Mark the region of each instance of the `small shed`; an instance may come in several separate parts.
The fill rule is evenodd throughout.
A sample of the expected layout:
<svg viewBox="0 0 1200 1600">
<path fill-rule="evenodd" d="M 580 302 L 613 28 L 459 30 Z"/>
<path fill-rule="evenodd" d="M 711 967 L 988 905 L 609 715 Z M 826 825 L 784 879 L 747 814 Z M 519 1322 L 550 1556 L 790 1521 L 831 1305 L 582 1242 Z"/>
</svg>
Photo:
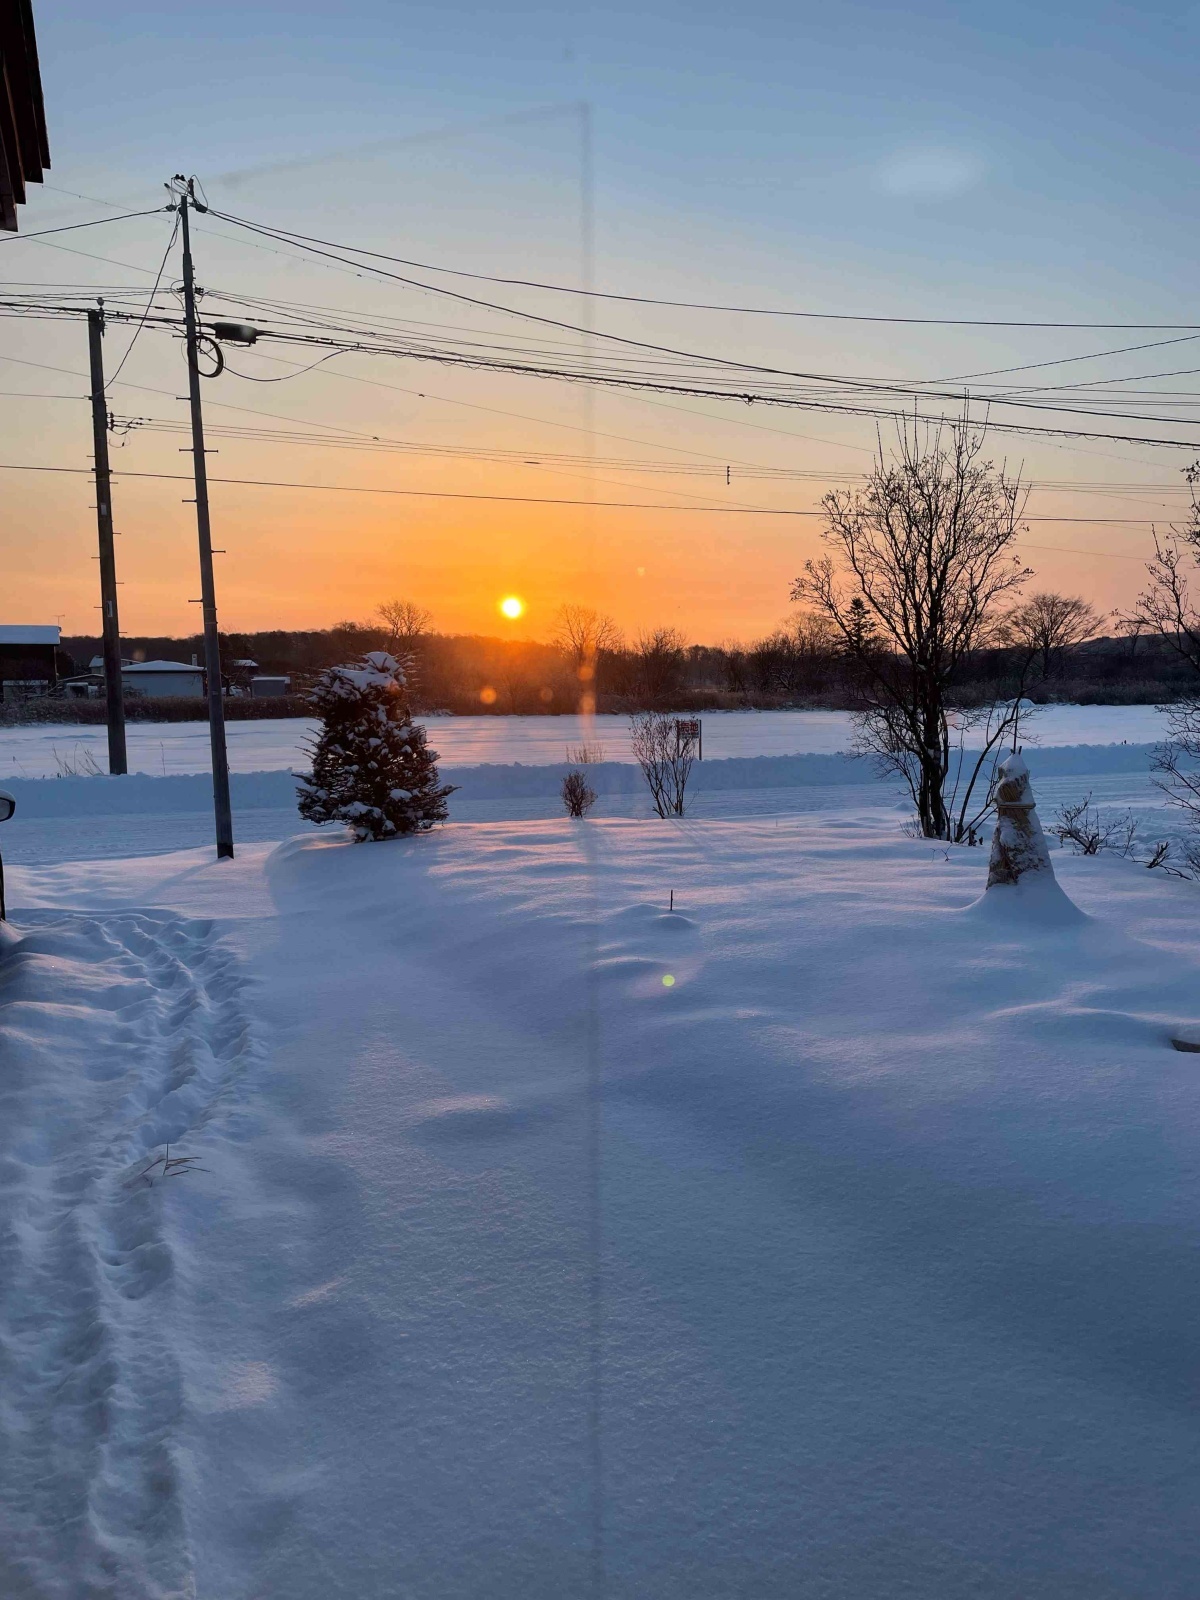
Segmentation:
<svg viewBox="0 0 1200 1600">
<path fill-rule="evenodd" d="M 286 696 L 290 691 L 291 678 L 287 675 L 259 675 L 251 678 L 250 691 L 252 697 L 273 697 Z"/>
<path fill-rule="evenodd" d="M 173 661 L 123 662 L 121 671 L 123 686 L 127 693 L 151 697 L 203 698 L 206 691 L 204 669 L 197 665 Z"/>
<path fill-rule="evenodd" d="M 56 687 L 61 675 L 60 628 L 55 625 L 0 625 L 0 691 L 4 700 L 19 700 L 49 693 Z"/>
</svg>

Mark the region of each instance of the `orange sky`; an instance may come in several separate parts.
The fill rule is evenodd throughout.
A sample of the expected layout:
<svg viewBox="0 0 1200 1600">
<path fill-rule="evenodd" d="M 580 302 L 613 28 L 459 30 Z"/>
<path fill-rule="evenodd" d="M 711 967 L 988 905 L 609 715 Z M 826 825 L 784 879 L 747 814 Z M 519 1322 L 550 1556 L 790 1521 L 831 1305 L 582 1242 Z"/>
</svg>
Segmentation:
<svg viewBox="0 0 1200 1600">
<path fill-rule="evenodd" d="M 379 601 L 402 595 L 429 607 L 439 629 L 547 636 L 562 601 L 584 602 L 611 613 L 627 632 L 668 622 L 698 642 L 750 636 L 769 629 L 787 612 L 789 583 L 819 546 L 817 518 L 714 514 L 705 505 L 817 508 L 821 482 L 742 480 L 734 463 L 728 487 L 719 467 L 708 477 L 642 474 L 609 465 L 593 470 L 590 491 L 595 498 L 699 508 L 657 511 L 256 488 L 212 483 L 212 509 L 221 622 L 228 629 L 324 626 L 346 617 L 367 619 Z M 195 528 L 188 483 L 144 480 L 120 472 L 187 472 L 186 436 L 134 431 L 113 454 L 122 620 L 126 632 L 188 634 L 197 626 Z M 89 477 L 4 474 L 5 620 L 54 620 L 71 633 L 95 627 L 95 526 Z M 209 465 L 212 475 L 501 496 L 588 498 L 588 475 L 581 469 L 310 448 L 219 438 Z M 1040 586 L 1084 593 L 1105 609 L 1127 603 L 1141 581 L 1141 561 L 1038 548 L 1122 552 L 1149 546 L 1149 529 L 1072 523 L 1034 524 L 1022 547 Z M 404 418 L 389 417 L 390 400 L 325 378 L 321 388 L 287 397 L 295 413 L 427 442 L 486 448 L 511 441 L 515 428 L 427 398 Z M 860 471 L 869 459 L 863 451 L 735 431 L 719 418 L 655 417 L 654 435 L 640 452 L 611 441 L 597 441 L 597 453 L 614 451 L 669 463 L 672 446 L 714 455 L 724 441 L 734 462 L 801 463 L 809 470 Z M 8 457 L 86 466 L 89 456 L 88 407 L 79 401 L 28 403 L 9 436 Z M 554 419 L 556 387 L 511 379 L 517 410 Z M 1095 499 L 1048 489 L 1034 494 L 1032 512 L 1086 517 Z M 1185 503 L 1181 488 L 1169 496 L 1153 490 L 1134 507 L 1105 502 L 1101 513 L 1145 517 Z M 605 401 L 600 425 L 621 433 L 646 424 L 633 404 Z M 437 375 L 437 394 L 450 398 L 504 385 Z M 511 592 L 524 598 L 528 610 L 517 625 L 498 616 L 498 601 Z M 259 397 L 222 380 L 204 393 L 251 406 Z M 577 451 L 578 436 L 536 429 L 542 448 Z M 825 419 L 830 438 L 861 439 L 861 426 Z M 148 397 L 156 415 L 181 417 L 183 407 Z M 141 373 L 158 387 L 179 375 L 168 370 Z M 54 327 L 51 336 L 62 345 L 71 331 Z M 213 404 L 208 417 L 236 417 Z"/>
<path fill-rule="evenodd" d="M 712 507 L 814 511 L 826 486 L 868 468 L 875 442 L 871 420 L 698 399 L 596 392 L 590 419 L 579 387 L 357 354 L 292 377 L 311 355 L 275 345 L 231 353 L 228 373 L 203 385 L 209 440 L 220 621 L 227 630 L 326 626 L 345 617 L 366 620 L 383 599 L 408 597 L 431 609 L 438 629 L 546 637 L 564 600 L 609 611 L 627 633 L 670 623 L 698 642 L 751 637 L 773 627 L 789 610 L 789 584 L 819 547 L 816 517 L 723 514 Z M 1083 520 L 1034 523 L 1021 547 L 1039 586 L 1085 595 L 1105 611 L 1128 603 L 1140 586 L 1152 519 L 1182 514 L 1186 452 L 994 437 L 993 453 L 1029 476 L 1078 486 L 1035 491 L 1030 513 Z M 117 431 L 112 454 L 123 630 L 187 635 L 197 628 L 195 527 L 188 483 L 132 477 L 131 473 L 187 473 L 182 349 L 169 332 L 146 330 L 111 392 L 114 413 L 178 429 Z M 873 330 L 841 325 L 785 325 L 600 305 L 599 326 L 751 361 L 896 376 L 1002 366 L 1035 353 L 1015 334 L 964 329 Z M 94 498 L 88 476 L 0 472 L 3 621 L 60 621 L 68 633 L 94 631 L 97 617 Z M 91 447 L 84 324 L 0 321 L 0 411 L 5 461 L 88 468 Z M 487 316 L 431 297 L 246 248 L 198 219 L 196 249 L 202 280 L 296 302 L 473 331 Z M 3 247 L 33 280 L 145 282 L 161 255 L 170 219 L 156 216 L 84 234 L 87 247 L 114 252 L 108 263 L 50 253 L 31 240 Z M 699 220 L 677 217 L 672 259 L 698 264 L 670 287 L 679 294 L 791 298 L 788 281 L 744 283 L 738 273 L 765 269 L 734 242 L 705 235 L 706 253 L 688 247 Z M 231 486 L 222 476 L 485 496 L 633 501 L 650 510 Z M 299 426 L 346 430 L 415 447 L 388 453 L 225 437 L 228 427 L 294 430 Z M 613 281 L 638 281 L 655 249 L 654 222 L 630 208 Z M 498 263 L 504 251 L 526 253 L 508 228 L 485 244 L 452 236 L 441 247 L 445 257 Z M 25 230 L 97 212 L 44 191 L 25 210 Z M 570 250 L 553 242 L 558 220 L 534 206 L 536 223 L 568 279 Z M 104 343 L 110 376 L 127 348 L 130 329 L 112 325 Z M 540 340 L 538 328 L 492 317 L 488 336 Z M 526 296 L 525 304 L 559 316 L 578 315 L 575 298 Z M 500 598 L 517 592 L 529 608 L 516 625 L 497 615 Z M 1105 335 L 1061 335 L 1062 349 L 1086 347 Z M 342 216 L 326 226 L 369 232 L 368 219 Z M 805 473 L 795 478 L 750 477 L 753 468 Z M 470 459 L 470 452 L 512 451 L 514 460 Z M 1145 491 L 1098 493 L 1107 484 L 1141 484 Z"/>
<path fill-rule="evenodd" d="M 547 14 L 445 4 L 409 13 L 370 1 L 331 21 L 328 7 L 161 6 L 150 29 L 139 9 L 65 3 L 38 16 L 53 168 L 22 210 L 20 236 L 0 241 L 0 285 L 82 295 L 153 285 L 173 220 L 162 213 L 35 241 L 34 232 L 164 204 L 163 181 L 183 165 L 218 210 L 466 271 L 672 299 L 804 309 L 799 321 L 596 301 L 587 313 L 602 334 L 817 376 L 951 387 L 1054 385 L 1057 405 L 1079 405 L 1079 382 L 1097 383 L 1095 429 L 1149 392 L 1163 425 L 1139 430 L 1191 438 L 1194 291 L 1197 220 L 1179 203 L 1193 166 L 1194 89 L 1179 17 L 1126 8 L 1097 19 L 1076 7 L 946 17 L 943 7 L 561 8 Z M 695 510 L 617 510 L 213 486 L 220 620 L 228 629 L 326 625 L 402 595 L 429 607 L 439 628 L 545 635 L 564 600 L 609 610 L 626 631 L 669 622 L 697 641 L 754 636 L 787 614 L 789 585 L 817 544 L 813 518 L 717 515 L 705 506 L 814 509 L 826 475 L 862 471 L 876 443 L 870 418 L 599 391 L 593 405 L 594 495 Z M 589 449 L 585 397 L 569 385 L 379 357 L 350 356 L 295 377 L 310 353 L 277 346 L 238 353 L 204 390 L 213 475 L 500 495 L 587 497 L 589 477 L 580 464 L 547 459 Z M 1041 587 L 1083 594 L 1104 610 L 1128 604 L 1141 585 L 1153 517 L 1167 523 L 1188 504 L 1180 473 L 1197 449 L 995 436 L 995 451 L 1042 483 L 1029 509 L 1038 517 L 1022 546 Z M 209 216 L 195 219 L 196 274 L 207 290 L 368 317 L 412 343 L 448 336 L 577 353 L 578 336 L 301 254 Z M 0 471 L 0 621 L 53 621 L 88 632 L 98 619 L 93 495 L 86 477 Z M 91 450 L 84 327 L 0 318 L 0 462 L 86 468 Z M 186 484 L 118 476 L 115 489 L 123 625 L 130 632 L 192 633 L 197 623 L 195 530 Z M 110 391 L 117 416 L 182 425 L 184 376 L 177 339 L 148 328 Z M 342 450 L 217 436 L 228 425 L 356 430 L 436 451 L 514 452 L 508 461 Z M 461 291 L 571 324 L 586 313 L 577 297 L 434 274 Z M 137 428 L 113 449 L 117 470 L 184 471 L 186 435 Z M 110 377 L 128 348 L 129 328 L 112 327 L 105 344 Z M 519 624 L 503 624 L 495 606 L 510 591 L 529 601 Z M 181 270 L 177 250 L 162 278 L 167 297 Z M 812 476 L 747 478 L 749 466 Z M 918 325 L 927 318 L 969 318 L 971 326 Z"/>
</svg>

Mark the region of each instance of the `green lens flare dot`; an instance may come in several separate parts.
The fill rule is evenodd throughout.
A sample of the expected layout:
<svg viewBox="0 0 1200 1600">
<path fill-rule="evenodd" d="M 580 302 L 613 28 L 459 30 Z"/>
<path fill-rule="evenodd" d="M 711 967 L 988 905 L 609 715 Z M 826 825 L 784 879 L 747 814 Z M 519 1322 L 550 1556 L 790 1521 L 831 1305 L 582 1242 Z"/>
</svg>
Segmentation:
<svg viewBox="0 0 1200 1600">
<path fill-rule="evenodd" d="M 676 981 L 674 976 L 669 974 L 667 974 L 662 977 L 662 983 L 664 987 L 673 987 Z"/>
</svg>

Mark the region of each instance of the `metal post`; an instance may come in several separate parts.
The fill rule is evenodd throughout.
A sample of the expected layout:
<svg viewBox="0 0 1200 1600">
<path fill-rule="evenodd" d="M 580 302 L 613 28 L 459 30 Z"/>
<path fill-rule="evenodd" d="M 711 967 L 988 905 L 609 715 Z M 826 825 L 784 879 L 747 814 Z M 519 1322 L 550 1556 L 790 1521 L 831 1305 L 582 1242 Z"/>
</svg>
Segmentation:
<svg viewBox="0 0 1200 1600">
<path fill-rule="evenodd" d="M 114 539 L 112 517 L 106 400 L 104 382 L 102 347 L 104 316 L 102 300 L 96 309 L 88 309 L 88 321 L 96 499 L 99 546 L 99 561 L 109 766 L 110 774 L 127 774 L 127 758 Z"/>
<path fill-rule="evenodd" d="M 194 277 L 190 247 L 189 206 L 195 204 L 192 182 L 188 179 L 179 193 L 183 254 L 183 280 L 191 420 L 204 634 L 217 849 L 218 859 L 233 858 L 234 852 L 227 749 L 225 733 L 222 678 L 213 568 L 205 450 L 201 407 Z"/>
</svg>

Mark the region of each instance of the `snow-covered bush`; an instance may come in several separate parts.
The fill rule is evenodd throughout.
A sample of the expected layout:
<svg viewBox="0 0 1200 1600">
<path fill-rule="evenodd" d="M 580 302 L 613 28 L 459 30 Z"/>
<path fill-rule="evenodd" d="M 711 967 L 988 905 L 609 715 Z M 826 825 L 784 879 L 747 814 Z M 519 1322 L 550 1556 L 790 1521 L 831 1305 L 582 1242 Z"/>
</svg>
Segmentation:
<svg viewBox="0 0 1200 1600">
<path fill-rule="evenodd" d="M 656 813 L 662 818 L 685 815 L 687 785 L 697 753 L 697 740 L 680 721 L 657 711 L 634 713 L 630 718 L 631 749 L 649 788 Z"/>
<path fill-rule="evenodd" d="M 380 840 L 427 830 L 447 816 L 446 799 L 454 787 L 439 785 L 435 753 L 427 748 L 424 728 L 413 724 L 405 692 L 405 671 L 398 661 L 384 651 L 368 653 L 358 664 L 331 668 L 322 673 L 308 699 L 324 723 L 311 750 L 312 770 L 297 787 L 300 814 L 313 823 L 342 822 L 350 826 L 357 841 Z"/>
<path fill-rule="evenodd" d="M 585 772 L 577 768 L 573 768 L 562 778 L 561 795 L 567 814 L 572 817 L 583 818 L 598 799 L 596 792 L 588 782 Z"/>
<path fill-rule="evenodd" d="M 1069 845 L 1076 854 L 1096 855 L 1103 851 L 1111 851 L 1127 858 L 1133 855 L 1137 831 L 1136 819 L 1130 809 L 1115 817 L 1104 814 L 1092 807 L 1090 791 L 1083 800 L 1061 805 L 1049 830 L 1065 846 Z"/>
</svg>

